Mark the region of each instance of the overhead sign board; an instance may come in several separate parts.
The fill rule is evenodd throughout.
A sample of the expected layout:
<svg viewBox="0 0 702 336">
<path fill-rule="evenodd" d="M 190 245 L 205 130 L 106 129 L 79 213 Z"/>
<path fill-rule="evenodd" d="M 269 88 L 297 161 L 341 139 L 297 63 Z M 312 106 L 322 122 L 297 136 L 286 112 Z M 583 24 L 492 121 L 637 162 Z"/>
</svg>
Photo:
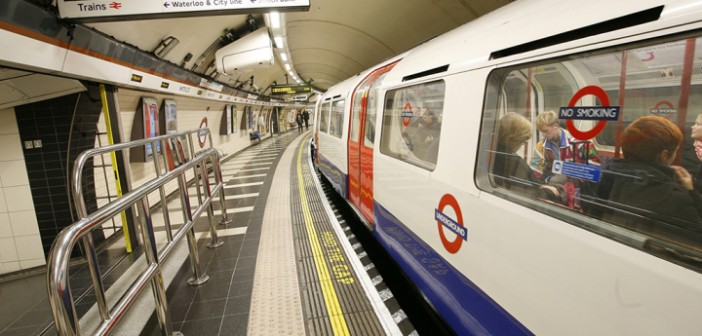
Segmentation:
<svg viewBox="0 0 702 336">
<path fill-rule="evenodd" d="M 312 90 L 310 85 L 275 85 L 271 87 L 271 96 L 292 95 L 304 93 L 311 93 Z"/>
<path fill-rule="evenodd" d="M 248 13 L 255 11 L 266 11 L 270 10 L 287 11 L 309 11 L 310 0 L 57 0 L 59 15 L 62 19 L 85 22 L 112 21 L 135 19 L 160 18 L 194 16 L 226 15 Z"/>
</svg>

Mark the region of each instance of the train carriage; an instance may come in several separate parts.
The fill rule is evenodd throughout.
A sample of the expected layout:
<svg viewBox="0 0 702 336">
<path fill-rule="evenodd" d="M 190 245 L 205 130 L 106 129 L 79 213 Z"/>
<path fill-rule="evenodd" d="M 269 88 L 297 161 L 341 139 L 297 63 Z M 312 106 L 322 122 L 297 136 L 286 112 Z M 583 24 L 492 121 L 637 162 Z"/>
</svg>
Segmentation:
<svg viewBox="0 0 702 336">
<path fill-rule="evenodd" d="M 375 235 L 437 311 L 458 334 L 698 335 L 702 330 L 694 317 L 702 308 L 702 219 L 664 211 L 665 194 L 643 196 L 650 190 L 682 188 L 672 179 L 665 184 L 638 168 L 629 173 L 612 170 L 619 163 L 627 160 L 623 130 L 642 117 L 654 115 L 671 122 L 685 138 L 668 162 L 692 172 L 700 165 L 692 148 L 690 130 L 701 110 L 702 4 L 699 1 L 643 2 L 518 1 L 369 70 L 364 78 L 346 82 L 325 94 L 317 107 L 320 116 L 325 113 L 324 101 L 339 95 L 356 99 L 355 92 L 367 92 L 361 108 L 348 107 L 343 115 L 346 133 L 364 124 L 366 155 L 356 142 L 327 140 L 322 124 L 317 129 L 319 157 L 335 157 L 334 162 L 319 162 L 322 173 L 330 180 L 350 181 L 334 186 L 365 219 Z M 553 110 L 574 154 L 555 161 L 551 171 L 543 171 L 535 162 L 545 134 L 538 131 L 537 118 Z M 515 114 L 532 124 L 530 137 L 513 152 L 503 153 L 499 141 L 499 123 L 508 114 Z M 662 198 L 633 206 L 628 201 L 603 197 L 604 181 L 617 180 L 622 187 L 635 186 L 643 197 Z M 535 181 L 525 180 L 495 171 L 499 155 L 509 154 L 534 172 Z M 544 198 L 541 193 L 526 192 L 550 185 L 557 191 L 559 198 Z M 360 160 L 358 182 L 369 189 L 353 190 L 352 173 Z M 547 174 L 559 181 L 557 185 L 536 175 Z M 695 197 L 689 206 L 700 208 Z M 684 190 L 692 196 L 700 190 Z M 510 188 L 509 185 L 525 185 L 525 188 Z"/>
</svg>

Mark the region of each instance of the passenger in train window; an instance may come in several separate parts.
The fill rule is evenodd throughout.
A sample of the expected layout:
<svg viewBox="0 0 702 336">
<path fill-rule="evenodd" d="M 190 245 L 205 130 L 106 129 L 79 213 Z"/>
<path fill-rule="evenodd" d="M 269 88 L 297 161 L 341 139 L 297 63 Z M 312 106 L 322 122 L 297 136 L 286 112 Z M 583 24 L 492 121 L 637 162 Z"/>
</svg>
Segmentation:
<svg viewBox="0 0 702 336">
<path fill-rule="evenodd" d="M 682 155 L 682 160 L 681 164 L 690 172 L 693 177 L 694 185 L 696 190 L 702 192 L 702 114 L 699 114 L 691 128 L 691 135 L 692 141 L 685 144 Z"/>
<path fill-rule="evenodd" d="M 546 111 L 538 114 L 535 122 L 538 129 L 544 139 L 540 141 L 536 144 L 534 157 L 532 162 L 532 166 L 536 171 L 537 177 L 548 183 L 553 175 L 552 170 L 553 162 L 557 160 L 572 160 L 576 162 L 582 162 L 597 161 L 597 153 L 594 145 L 587 142 L 580 142 L 573 138 L 567 131 L 560 127 L 558 120 L 558 115 L 552 111 Z"/>
<path fill-rule="evenodd" d="M 535 176 L 534 172 L 522 157 L 516 153 L 531 137 L 532 133 L 532 125 L 526 118 L 514 112 L 508 112 L 499 120 L 497 145 L 495 155 L 492 171 L 496 184 L 507 189 L 520 193 L 527 194 L 533 197 L 538 197 L 559 203 L 563 203 L 562 195 L 564 196 L 562 185 L 554 183 L 542 185 L 540 180 Z"/>
<path fill-rule="evenodd" d="M 411 134 L 411 142 L 413 145 L 413 152 L 415 156 L 425 161 L 434 162 L 436 161 L 436 154 L 438 154 L 438 150 L 429 150 L 438 144 L 438 140 L 440 128 L 436 116 L 433 111 L 427 110 L 422 116 L 416 126 L 416 128 Z M 433 159 L 429 157 L 427 156 L 433 156 Z"/>
<path fill-rule="evenodd" d="M 689 230 L 700 231 L 702 227 L 702 195 L 693 189 L 693 178 L 684 167 L 672 165 L 676 157 L 676 153 L 683 140 L 682 132 L 674 123 L 660 116 L 645 116 L 637 119 L 624 130 L 620 139 L 624 159 L 614 159 L 604 172 L 597 193 L 598 197 L 608 202 L 608 207 L 618 208 L 624 211 L 608 211 L 604 213 L 604 219 L 613 221 L 631 228 L 649 230 L 641 227 L 641 221 L 626 213 L 629 212 Z"/>
</svg>

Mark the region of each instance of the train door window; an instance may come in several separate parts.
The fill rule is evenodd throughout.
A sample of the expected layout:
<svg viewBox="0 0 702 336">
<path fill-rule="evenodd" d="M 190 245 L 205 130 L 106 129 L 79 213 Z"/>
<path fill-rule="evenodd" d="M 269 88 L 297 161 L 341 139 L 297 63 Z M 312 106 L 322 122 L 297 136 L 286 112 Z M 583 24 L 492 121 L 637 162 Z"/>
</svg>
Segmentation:
<svg viewBox="0 0 702 336">
<path fill-rule="evenodd" d="M 428 170 L 434 170 L 437 160 L 440 141 L 445 85 L 444 81 L 436 81 L 388 91 L 386 94 L 383 115 L 382 135 L 380 149 L 381 153 Z"/>
<path fill-rule="evenodd" d="M 680 38 L 622 47 L 555 60 L 495 70 L 489 76 L 482 127 L 476 180 L 480 188 L 655 255 L 702 272 L 702 182 L 702 156 L 702 140 L 702 118 L 702 38 Z"/>
<path fill-rule="evenodd" d="M 377 115 L 377 107 L 379 103 L 379 87 L 387 73 L 387 71 L 378 77 L 373 83 L 369 89 L 367 99 L 366 116 L 364 130 L 364 144 L 366 147 L 373 148 L 374 147 L 375 131 L 376 127 L 375 126 Z"/>
<path fill-rule="evenodd" d="M 328 133 L 328 122 L 330 118 L 330 104 L 326 101 L 321 104 L 320 122 L 319 127 L 320 132 L 327 133 Z"/>
<path fill-rule="evenodd" d="M 329 131 L 330 134 L 338 138 L 342 138 L 343 127 L 343 123 L 345 100 L 343 99 L 332 100 L 331 107 L 331 123 Z"/>
<path fill-rule="evenodd" d="M 358 142 L 360 133 L 360 119 L 361 109 L 363 101 L 363 96 L 365 92 L 364 87 L 359 87 L 354 94 L 354 97 L 352 103 L 352 117 L 351 121 L 349 139 L 354 142 Z"/>
</svg>

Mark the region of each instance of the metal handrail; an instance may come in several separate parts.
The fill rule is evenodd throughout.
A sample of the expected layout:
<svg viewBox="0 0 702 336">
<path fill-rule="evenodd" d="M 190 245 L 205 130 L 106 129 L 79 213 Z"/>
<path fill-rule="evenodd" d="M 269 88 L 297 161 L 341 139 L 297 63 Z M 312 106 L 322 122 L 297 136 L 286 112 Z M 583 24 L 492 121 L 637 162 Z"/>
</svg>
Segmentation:
<svg viewBox="0 0 702 336">
<path fill-rule="evenodd" d="M 194 130 L 87 150 L 78 157 L 74 167 L 72 184 L 76 209 L 81 219 L 61 231 L 54 242 L 47 263 L 47 282 L 49 298 L 56 328 L 60 335 L 81 335 L 80 326 L 69 284 L 69 263 L 72 250 L 80 241 L 86 254 L 102 322 L 94 334 L 101 335 L 107 334 L 114 328 L 149 282 L 152 286 L 159 324 L 164 335 L 172 335 L 172 330 L 166 295 L 160 268 L 182 238 L 187 235 L 193 277 L 187 281 L 192 285 L 200 285 L 210 278 L 200 270 L 199 259 L 193 225 L 206 209 L 210 218 L 211 247 L 221 246 L 222 242 L 217 238 L 212 202 L 212 195 L 219 193 L 222 210 L 223 223 L 229 221 L 224 201 L 224 185 L 222 179 L 218 152 L 213 147 L 209 129 Z M 97 261 L 97 255 L 91 232 L 123 211 L 137 205 L 140 219 L 139 223 L 144 242 L 147 267 L 136 279 L 110 310 L 108 308 L 100 270 Z M 153 147 L 153 157 L 157 177 L 91 213 L 87 213 L 81 184 L 82 170 L 91 157 L 151 143 Z M 148 195 L 159 189 L 163 210 L 167 213 L 164 185 L 177 178 L 179 195 L 185 223 L 174 234 L 168 233 L 168 243 L 159 251 L 155 240 Z M 190 149 L 189 158 L 171 171 L 166 163 L 164 174 L 161 169 L 159 161 L 166 156 L 159 156 L 155 143 L 161 141 L 161 148 L 165 149 L 173 138 L 179 141 L 183 137 L 187 138 Z M 186 174 L 190 169 L 194 170 L 199 203 L 195 210 L 191 209 Z M 210 140 L 210 147 L 194 155 L 191 134 L 206 135 Z M 209 162 L 214 170 L 215 185 L 210 186 L 207 168 Z M 205 197 L 200 190 L 199 180 L 205 181 Z M 165 214 L 167 232 L 171 231 L 169 218 Z"/>
</svg>

